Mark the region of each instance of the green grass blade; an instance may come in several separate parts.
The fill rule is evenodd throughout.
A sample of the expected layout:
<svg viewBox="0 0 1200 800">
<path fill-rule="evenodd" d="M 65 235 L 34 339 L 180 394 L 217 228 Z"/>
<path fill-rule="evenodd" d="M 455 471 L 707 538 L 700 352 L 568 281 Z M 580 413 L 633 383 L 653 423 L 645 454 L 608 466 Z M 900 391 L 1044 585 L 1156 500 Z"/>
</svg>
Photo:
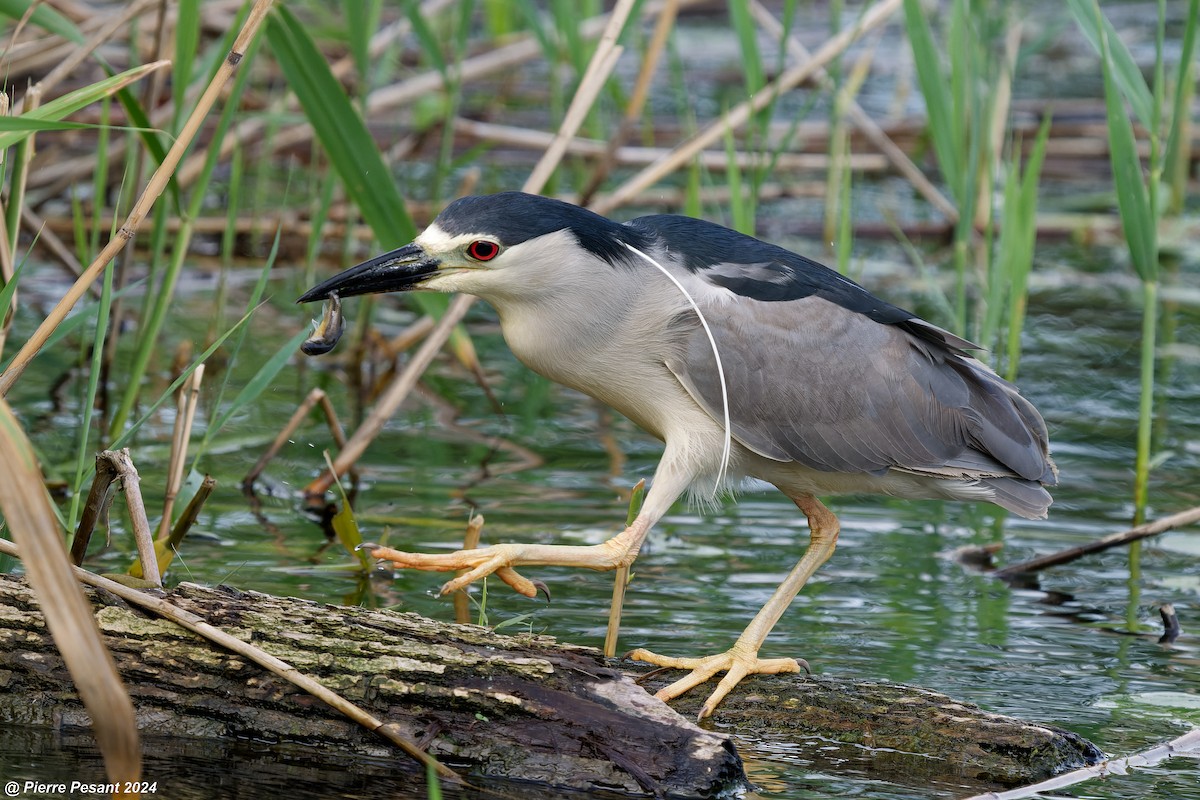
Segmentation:
<svg viewBox="0 0 1200 800">
<path fill-rule="evenodd" d="M 1102 69 L 1104 79 L 1106 112 L 1110 143 L 1110 158 L 1122 226 L 1135 270 L 1143 281 L 1157 280 L 1158 268 L 1156 223 L 1137 148 L 1133 127 L 1122 101 L 1115 71 L 1112 64 L 1108 35 L 1103 31 L 1100 35 Z M 1094 14 L 1100 15 L 1099 5 L 1094 5 Z"/>
<path fill-rule="evenodd" d="M 757 39 L 758 29 L 751 16 L 748 0 L 732 0 L 729 4 L 729 11 L 740 49 L 744 81 L 748 92 L 752 94 L 762 89 L 766 82 L 762 59 Z"/>
<path fill-rule="evenodd" d="M 136 432 L 147 422 L 168 399 L 174 397 L 176 392 L 191 375 L 200 364 L 205 362 L 216 350 L 223 346 L 226 340 L 248 322 L 254 312 L 250 312 L 245 315 L 227 331 L 210 345 L 186 368 L 175 379 L 157 399 L 148 406 L 142 416 L 136 420 L 109 444 L 110 449 L 118 449 L 125 446 Z"/>
<path fill-rule="evenodd" d="M 378 29 L 381 10 L 380 0 L 343 0 L 342 4 L 346 19 L 348 44 L 358 74 L 365 83 L 373 71 L 370 54 L 370 42 L 374 32 Z M 369 87 L 363 87 L 364 94 Z"/>
<path fill-rule="evenodd" d="M 954 133 L 956 127 L 948 81 L 942 70 L 938 48 L 935 44 L 928 20 L 919 0 L 904 0 L 905 22 L 920 86 L 925 100 L 931 137 L 940 168 L 948 186 L 956 193 L 961 186 L 960 172 L 963 167 Z"/>
<path fill-rule="evenodd" d="M 242 388 L 223 412 L 209 425 L 209 429 L 215 433 L 223 427 L 231 417 L 250 405 L 267 389 L 282 370 L 295 356 L 301 344 L 312 332 L 312 327 L 306 325 L 285 343 L 268 359 Z"/>
<path fill-rule="evenodd" d="M 72 22 L 46 3 L 27 0 L 0 0 L 0 13 L 16 20 L 22 19 L 30 7 L 36 5 L 29 21 L 34 25 L 78 44 L 82 44 L 86 41 L 84 35 Z"/>
<path fill-rule="evenodd" d="M 285 7 L 278 6 L 267 27 L 267 37 L 290 87 L 295 93 L 347 191 L 385 249 L 393 249 L 414 238 L 417 232 L 389 170 L 368 130 L 305 28 Z"/>
<path fill-rule="evenodd" d="M 417 3 L 409 2 L 407 6 L 407 13 L 413 32 L 421 46 L 421 51 L 429 60 L 433 67 L 449 82 L 448 67 L 442 51 L 441 38 L 432 30 Z"/>
<path fill-rule="evenodd" d="M 1193 60 L 1198 27 L 1200 27 L 1200 0 L 1190 0 L 1183 36 L 1178 67 L 1174 79 L 1174 90 L 1165 158 L 1165 170 L 1171 189 L 1171 207 L 1176 214 L 1182 211 L 1186 193 L 1190 158 L 1190 142 L 1186 140 L 1184 135 L 1190 128 L 1189 110 L 1195 91 L 1193 76 Z"/>
<path fill-rule="evenodd" d="M 156 69 L 161 68 L 157 64 L 139 66 L 71 92 L 18 116 L 27 120 L 46 120 L 57 121 L 86 106 L 112 95 L 125 86 L 140 79 Z M 8 148 L 30 135 L 33 131 L 0 131 L 0 149 Z"/>
<path fill-rule="evenodd" d="M 0 116 L 0 132 L 31 133 L 46 131 L 74 130 L 79 129 L 98 129 L 103 126 L 97 124 L 33 119 L 22 116 Z"/>
<path fill-rule="evenodd" d="M 1001 231 L 1001 254 L 996 271 L 1009 277 L 1009 309 L 1005 377 L 1011 381 L 1016 379 L 1021 349 L 1020 337 L 1023 329 L 1027 305 L 1028 285 L 1037 233 L 1038 186 L 1050 132 L 1051 118 L 1047 113 L 1040 127 L 1024 171 L 1019 180 L 1019 188 L 1013 194 L 1014 208 L 1011 213 L 1008 207 L 1008 186 L 1006 185 L 1006 201 L 1004 226 Z"/>
<path fill-rule="evenodd" d="M 1068 0 L 1068 4 L 1084 35 L 1099 54 L 1139 120 L 1148 129 L 1158 129 L 1153 112 L 1153 95 L 1142 73 L 1128 49 L 1120 39 L 1111 23 L 1100 11 L 1096 0 Z"/>
<path fill-rule="evenodd" d="M 181 0 L 178 4 L 172 74 L 172 93 L 174 104 L 174 119 L 173 130 L 178 130 L 179 121 L 187 109 L 186 98 L 187 90 L 192 81 L 195 58 L 200 38 L 200 0 Z"/>
<path fill-rule="evenodd" d="M 68 530 L 74 531 L 78 517 L 80 503 L 83 497 L 83 477 L 89 466 L 89 456 L 92 452 L 89 443 L 102 367 L 105 337 L 108 329 L 113 290 L 114 270 L 105 271 L 93 343 L 87 385 L 82 403 L 80 427 L 76 457 L 76 470 L 68 521 Z"/>
</svg>

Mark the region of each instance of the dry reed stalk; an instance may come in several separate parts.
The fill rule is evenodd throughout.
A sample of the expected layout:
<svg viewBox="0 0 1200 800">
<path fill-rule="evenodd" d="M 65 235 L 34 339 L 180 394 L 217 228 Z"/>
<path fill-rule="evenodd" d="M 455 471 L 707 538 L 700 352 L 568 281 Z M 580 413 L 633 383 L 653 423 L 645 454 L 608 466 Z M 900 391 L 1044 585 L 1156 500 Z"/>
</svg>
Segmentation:
<svg viewBox="0 0 1200 800">
<path fill-rule="evenodd" d="M 851 100 L 847 107 L 847 114 L 854 125 L 867 139 L 919 193 L 952 222 L 957 221 L 958 211 L 952 202 L 944 196 L 922 171 L 894 141 L 888 133 L 855 101 Z M 752 0 L 750 10 L 759 25 L 776 39 L 782 38 L 785 32 L 778 19 L 757 0 Z M 786 42 L 789 52 L 803 63 L 811 58 L 809 51 L 794 37 L 789 37 Z M 833 87 L 832 79 L 822 67 L 814 76 L 822 88 L 828 90 Z"/>
<path fill-rule="evenodd" d="M 553 134 L 535 129 L 457 118 L 452 122 L 456 132 L 485 141 L 532 150 L 543 150 L 554 140 Z M 673 152 L 669 148 L 641 146 L 625 146 L 612 150 L 606 143 L 593 139 L 573 138 L 567 146 L 567 152 L 575 155 L 605 159 L 611 157 L 618 163 L 626 165 L 648 165 L 654 163 Z M 760 168 L 769 160 L 774 173 L 789 171 L 822 173 L 828 171 L 830 160 L 826 153 L 781 153 L 775 156 L 752 152 L 737 151 L 732 154 L 732 162 L 744 169 Z M 861 172 L 881 172 L 889 167 L 886 156 L 873 154 L 851 154 L 849 158 L 852 169 Z M 723 151 L 705 150 L 694 157 L 706 169 L 723 172 L 730 167 L 731 155 Z"/>
<path fill-rule="evenodd" d="M 464 783 L 457 773 L 442 765 L 395 729 L 286 662 L 209 624 L 198 615 L 158 598 L 78 567 L 73 567 L 72 590 L 87 610 L 87 617 L 91 620 L 91 610 L 75 582 L 77 580 L 117 596 L 131 604 L 152 612 L 238 655 L 242 656 L 310 694 L 365 728 L 396 745 L 424 766 L 434 768 L 439 776 L 457 783 Z M 29 550 L 16 547 L 10 542 L 0 539 L 0 552 L 16 557 Z M 43 612 L 49 619 L 50 609 L 43 605 Z M 130 703 L 130 718 L 132 722 L 132 707 Z"/>
<path fill-rule="evenodd" d="M 128 447 L 119 451 L 105 450 L 98 457 L 109 461 L 124 491 L 132 530 L 139 558 L 142 564 L 143 579 L 161 588 L 162 583 L 157 561 L 152 533 L 140 488 L 140 477 L 132 461 Z"/>
<path fill-rule="evenodd" d="M 198 102 L 160 166 L 156 169 L 147 186 L 133 207 L 126 221 L 93 262 L 59 302 L 14 358 L 8 369 L 0 377 L 0 395 L 5 395 L 87 289 L 98 278 L 134 235 L 138 225 L 163 191 L 185 151 L 195 137 L 209 111 L 233 74 L 273 4 L 273 0 L 256 0 L 232 48 Z"/>
<path fill-rule="evenodd" d="M 138 781 L 142 770 L 139 739 L 133 707 L 111 657 L 102 640 L 90 607 L 73 575 L 59 527 L 30 444 L 8 404 L 0 398 L 0 508 L 16 545 L 0 539 L 0 549 L 15 556 L 18 545 L 25 556 L 23 561 L 30 583 L 37 595 L 50 632 L 91 719 L 96 740 L 103 755 L 109 781 L 118 784 Z"/>
<path fill-rule="evenodd" d="M 483 516 L 473 513 L 468 521 L 464 537 L 463 550 L 469 550 L 476 549 L 479 545 L 483 526 L 485 521 Z M 468 591 L 464 589 L 454 593 L 453 602 L 456 624 L 469 624 L 471 620 Z M 459 570 L 456 574 L 462 575 L 466 570 Z"/>
<path fill-rule="evenodd" d="M 174 505 L 183 482 L 188 446 L 196 412 L 205 364 L 199 364 L 179 391 L 177 401 L 177 412 L 174 427 L 167 474 L 167 483 L 162 514 L 156 538 L 160 541 L 168 540 L 171 532 L 171 522 Z"/>
<path fill-rule="evenodd" d="M 659 180 L 684 166 L 697 154 L 724 137 L 727 131 L 736 130 L 746 123 L 753 114 L 765 108 L 777 98 L 814 76 L 816 72 L 860 37 L 887 21 L 901 4 L 902 0 L 880 0 L 862 15 L 853 26 L 847 28 L 831 39 L 806 63 L 789 69 L 753 96 L 724 114 L 707 128 L 682 143 L 668 155 L 633 176 L 605 198 L 592 204 L 592 210 L 603 215 L 632 200 Z"/>
<path fill-rule="evenodd" d="M 588 184 L 580 193 L 578 204 L 586 206 L 606 179 L 617 160 L 618 151 L 639 123 L 649 95 L 650 84 L 665 46 L 678 14 L 679 0 L 666 0 L 659 14 L 630 97 L 619 128 L 610 138 L 600 162 L 595 166 L 593 174 Z"/>
<path fill-rule="evenodd" d="M 550 145 L 525 182 L 526 191 L 539 192 L 548 181 L 565 154 L 567 146 L 584 121 L 623 51 L 617 40 L 627 21 L 634 5 L 634 0 L 618 0 L 602 33 L 562 123 Z"/>
<path fill-rule="evenodd" d="M 1127 757 L 1106 759 L 1098 764 L 1071 771 L 1030 785 L 1004 791 L 983 793 L 970 797 L 965 800 L 1021 800 L 1025 798 L 1050 797 L 1049 792 L 1073 786 L 1095 778 L 1106 779 L 1113 775 L 1124 775 L 1134 769 L 1153 766 L 1174 756 L 1200 758 L 1200 729 L 1193 729 L 1172 740 Z"/>
<path fill-rule="evenodd" d="M 975 206 L 976 212 L 974 223 L 976 230 L 983 230 L 987 225 L 994 211 L 992 199 L 995 181 L 1000 172 L 1003 149 L 1012 97 L 1012 81 L 1023 30 L 1023 24 L 1018 20 L 1008 30 L 1005 40 L 1005 50 L 1002 63 L 1003 67 L 993 94 L 991 125 L 987 138 L 991 158 L 980 180 Z"/>
<path fill-rule="evenodd" d="M 35 85 L 44 92 L 48 92 L 56 86 L 97 49 L 108 41 L 134 17 L 141 14 L 158 0 L 135 0 L 102 20 L 95 33 L 81 45 L 72 45 L 69 55 L 60 62 L 44 77 Z"/>
<path fill-rule="evenodd" d="M 266 130 L 270 119 L 299 111 L 299 104 L 295 96 L 290 94 L 277 100 L 261 114 L 235 124 L 220 146 L 220 158 L 230 157 L 235 146 L 245 147 L 260 137 Z M 271 152 L 277 152 L 308 141 L 312 138 L 312 127 L 306 122 L 280 129 L 274 134 L 270 143 Z M 371 38 L 368 49 L 371 55 L 377 56 L 392 42 L 408 33 L 411 23 L 406 16 L 385 27 Z M 208 153 L 198 152 L 185 161 L 176 172 L 176 179 L 181 187 L 189 186 L 203 170 Z M 427 0 L 417 11 L 423 19 L 431 19 L 451 4 L 454 0 Z M 353 56 L 347 55 L 333 64 L 330 69 L 333 75 L 340 80 L 346 78 L 355 67 Z"/>
</svg>

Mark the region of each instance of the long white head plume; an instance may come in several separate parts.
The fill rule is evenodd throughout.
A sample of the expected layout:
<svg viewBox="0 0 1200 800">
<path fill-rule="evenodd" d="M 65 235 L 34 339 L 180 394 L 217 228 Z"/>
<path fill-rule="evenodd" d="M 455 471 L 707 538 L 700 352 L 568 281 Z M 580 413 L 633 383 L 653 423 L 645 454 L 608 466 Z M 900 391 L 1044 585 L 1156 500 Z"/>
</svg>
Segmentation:
<svg viewBox="0 0 1200 800">
<path fill-rule="evenodd" d="M 713 490 L 713 496 L 716 496 L 724 482 L 728 471 L 732 442 L 730 412 L 727 385 L 720 352 L 707 320 L 700 308 L 691 294 L 675 276 L 653 258 L 635 246 L 622 242 L 624 246 L 660 271 L 677 287 L 695 312 L 709 341 L 712 350 L 720 384 L 723 416 L 724 437 L 721 464 Z"/>
</svg>

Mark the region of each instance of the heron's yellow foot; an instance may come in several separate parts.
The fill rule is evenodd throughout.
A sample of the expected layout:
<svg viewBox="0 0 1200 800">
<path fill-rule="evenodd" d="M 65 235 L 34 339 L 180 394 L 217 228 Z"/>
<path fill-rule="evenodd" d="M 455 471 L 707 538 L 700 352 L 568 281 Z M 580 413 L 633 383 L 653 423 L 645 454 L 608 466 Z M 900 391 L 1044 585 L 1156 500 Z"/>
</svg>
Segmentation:
<svg viewBox="0 0 1200 800">
<path fill-rule="evenodd" d="M 598 545 L 580 546 L 564 545 L 504 544 L 440 554 L 409 553 L 367 542 L 359 546 L 373 557 L 392 562 L 396 567 L 440 572 L 466 570 L 462 574 L 444 584 L 440 590 L 441 595 L 454 592 L 487 575 L 494 574 L 520 594 L 533 598 L 540 589 L 548 594 L 545 584 L 522 577 L 514 567 L 525 565 L 564 566 L 601 570 L 610 570 L 633 561 L 640 540 L 634 542 L 631 528 L 620 535 Z"/>
<path fill-rule="evenodd" d="M 689 674 L 658 691 L 655 696 L 660 700 L 669 701 L 712 678 L 719 672 L 727 672 L 699 711 L 698 720 L 710 716 L 718 705 L 744 677 L 754 674 L 776 674 L 809 671 L 808 663 L 802 659 L 781 658 L 759 659 L 756 650 L 747 650 L 736 645 L 727 651 L 711 656 L 696 658 L 679 658 L 662 656 L 643 649 L 638 649 L 628 653 L 626 657 L 665 668 L 690 670 Z"/>
</svg>

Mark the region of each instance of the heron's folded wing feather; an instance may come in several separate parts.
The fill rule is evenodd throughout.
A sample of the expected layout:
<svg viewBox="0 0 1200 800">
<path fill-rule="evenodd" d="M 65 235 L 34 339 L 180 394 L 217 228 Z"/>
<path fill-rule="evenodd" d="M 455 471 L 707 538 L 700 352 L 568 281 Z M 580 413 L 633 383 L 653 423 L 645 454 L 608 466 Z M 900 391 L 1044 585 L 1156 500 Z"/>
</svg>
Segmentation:
<svg viewBox="0 0 1200 800">
<path fill-rule="evenodd" d="M 1048 458 L 1044 425 L 1033 406 L 987 368 L 951 347 L 941 347 L 894 324 L 884 324 L 816 296 L 781 302 L 765 302 L 744 298 L 710 306 L 706 314 L 721 354 L 728 385 L 733 437 L 750 449 L 774 460 L 798 462 L 824 471 L 881 473 L 895 468 L 953 477 L 1015 476 L 1038 481 L 1054 475 Z M 666 364 L 687 390 L 716 420 L 722 420 L 720 384 L 711 345 L 697 326 L 687 333 L 684 351 Z"/>
</svg>

